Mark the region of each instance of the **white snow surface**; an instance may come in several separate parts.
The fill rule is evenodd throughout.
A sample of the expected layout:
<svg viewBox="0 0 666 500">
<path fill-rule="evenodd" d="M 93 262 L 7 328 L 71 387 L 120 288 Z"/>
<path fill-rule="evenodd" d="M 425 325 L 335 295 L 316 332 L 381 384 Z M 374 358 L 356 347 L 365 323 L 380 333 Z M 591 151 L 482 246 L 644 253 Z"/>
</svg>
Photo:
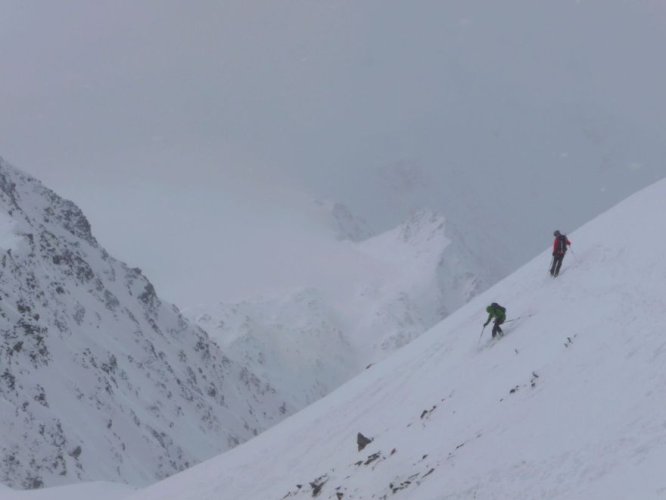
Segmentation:
<svg viewBox="0 0 666 500">
<path fill-rule="evenodd" d="M 47 488 L 38 490 L 18 491 L 0 485 L 0 499 L 5 500 L 118 500 L 130 494 L 134 489 L 124 484 L 104 482 L 93 482 Z"/>
<path fill-rule="evenodd" d="M 409 344 L 317 402 L 241 446 L 125 498 L 133 500 L 257 500 L 311 498 L 316 485 L 322 484 L 318 498 L 338 499 L 400 498 L 421 499 L 658 499 L 666 495 L 663 465 L 666 461 L 666 408 L 662 403 L 666 385 L 666 342 L 661 325 L 666 307 L 666 266 L 663 255 L 666 238 L 660 228 L 666 211 L 666 179 L 629 198 L 568 236 L 573 244 L 559 278 L 553 279 L 546 273 L 551 259 L 548 250 Z M 480 340 L 486 305 L 494 300 L 507 307 L 506 337 L 490 343 L 487 329 Z M 356 449 L 357 432 L 374 439 L 362 452 Z"/>
<path fill-rule="evenodd" d="M 5 213 L 0 213 L 0 250 L 6 251 L 9 250 L 17 250 L 20 244 L 21 238 L 15 233 L 15 221 Z"/>
</svg>

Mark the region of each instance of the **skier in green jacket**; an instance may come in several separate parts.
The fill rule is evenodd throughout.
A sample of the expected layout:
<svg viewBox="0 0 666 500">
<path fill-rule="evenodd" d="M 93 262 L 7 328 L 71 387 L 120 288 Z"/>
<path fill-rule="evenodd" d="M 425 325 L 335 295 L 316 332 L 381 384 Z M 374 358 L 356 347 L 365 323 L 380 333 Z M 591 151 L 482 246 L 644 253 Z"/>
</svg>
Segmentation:
<svg viewBox="0 0 666 500">
<path fill-rule="evenodd" d="M 503 332 L 500 326 L 506 319 L 506 309 L 498 304 L 494 302 L 490 305 L 486 309 L 489 315 L 487 320 L 484 324 L 484 329 L 494 317 L 494 323 L 492 332 L 492 336 L 494 339 L 497 335 L 502 336 Z"/>
</svg>

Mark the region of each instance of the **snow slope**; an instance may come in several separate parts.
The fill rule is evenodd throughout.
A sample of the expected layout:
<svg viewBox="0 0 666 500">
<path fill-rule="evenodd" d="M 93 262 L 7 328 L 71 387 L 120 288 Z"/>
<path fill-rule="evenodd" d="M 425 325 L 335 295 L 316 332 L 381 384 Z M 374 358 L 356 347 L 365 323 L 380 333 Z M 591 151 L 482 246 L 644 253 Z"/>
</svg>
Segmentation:
<svg viewBox="0 0 666 500">
<path fill-rule="evenodd" d="M 0 497 L 3 500 L 61 500 L 116 500 L 130 494 L 133 490 L 131 487 L 117 483 L 99 482 L 94 482 L 54 487 L 36 490 L 20 491 L 14 490 L 0 485 Z"/>
<path fill-rule="evenodd" d="M 270 297 L 263 297 L 236 303 L 221 303 L 211 307 L 204 306 L 185 312 L 222 346 L 228 356 L 272 383 L 281 397 L 299 409 L 315 401 L 358 373 L 368 365 L 381 359 L 418 336 L 498 279 L 493 262 L 483 261 L 467 243 L 463 234 L 441 215 L 430 211 L 418 211 L 396 229 L 360 242 L 332 242 L 339 256 L 336 261 L 340 268 L 323 259 L 322 265 L 331 271 L 316 283 Z"/>
<path fill-rule="evenodd" d="M 240 447 L 129 496 L 130 500 L 186 500 L 318 498 L 337 499 L 399 498 L 422 499 L 592 499 L 663 498 L 666 493 L 663 465 L 666 460 L 666 408 L 662 402 L 666 386 L 666 341 L 661 323 L 666 309 L 666 266 L 663 255 L 666 238 L 660 228 L 666 211 L 666 180 L 662 180 L 621 203 L 570 235 L 573 245 L 560 277 L 554 281 L 546 272 L 551 257 L 545 252 L 383 362 L 377 364 L 321 400 Z M 507 306 L 509 319 L 505 338 L 491 345 L 486 332 L 479 342 L 485 305 L 494 300 Z M 374 439 L 362 452 L 357 451 L 357 432 Z"/>
</svg>

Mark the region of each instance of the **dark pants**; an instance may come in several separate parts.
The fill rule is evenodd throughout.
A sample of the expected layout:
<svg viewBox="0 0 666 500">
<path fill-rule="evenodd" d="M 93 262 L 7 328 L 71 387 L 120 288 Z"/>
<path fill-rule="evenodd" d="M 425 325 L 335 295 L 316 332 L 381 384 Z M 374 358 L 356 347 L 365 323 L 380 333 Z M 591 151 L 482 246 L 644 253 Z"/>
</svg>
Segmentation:
<svg viewBox="0 0 666 500">
<path fill-rule="evenodd" d="M 564 254 L 553 255 L 553 260 L 552 265 L 550 270 L 550 274 L 555 277 L 558 276 L 563 261 L 564 255 Z"/>
<path fill-rule="evenodd" d="M 497 335 L 502 336 L 503 332 L 500 326 L 503 322 L 503 320 L 501 321 L 496 319 L 493 326 L 492 332 L 492 336 L 494 339 Z"/>
</svg>

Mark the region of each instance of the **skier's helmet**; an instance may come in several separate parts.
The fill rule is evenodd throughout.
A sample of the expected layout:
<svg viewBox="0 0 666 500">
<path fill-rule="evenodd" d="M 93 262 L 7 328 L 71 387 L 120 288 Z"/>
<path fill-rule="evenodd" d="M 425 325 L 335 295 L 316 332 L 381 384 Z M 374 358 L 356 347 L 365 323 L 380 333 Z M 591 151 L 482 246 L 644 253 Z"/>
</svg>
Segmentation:
<svg viewBox="0 0 666 500">
<path fill-rule="evenodd" d="M 557 230 L 552 234 L 556 237 L 559 237 L 561 234 L 559 230 Z"/>
</svg>

